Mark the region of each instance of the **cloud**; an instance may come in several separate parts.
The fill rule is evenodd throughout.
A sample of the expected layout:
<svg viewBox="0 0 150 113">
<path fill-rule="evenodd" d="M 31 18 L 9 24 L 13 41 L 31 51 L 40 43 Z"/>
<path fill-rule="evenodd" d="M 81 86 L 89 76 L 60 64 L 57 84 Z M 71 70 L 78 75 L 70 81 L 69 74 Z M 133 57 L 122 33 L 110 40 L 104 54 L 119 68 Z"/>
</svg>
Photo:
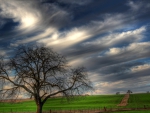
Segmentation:
<svg viewBox="0 0 150 113">
<path fill-rule="evenodd" d="M 137 29 L 130 31 L 128 31 L 120 33 L 108 34 L 107 36 L 101 37 L 93 41 L 86 41 L 77 46 L 75 46 L 69 49 L 64 51 L 63 54 L 66 54 L 70 60 L 72 65 L 78 66 L 83 65 L 84 65 L 90 69 L 97 69 L 97 67 L 101 67 L 105 66 L 112 65 L 119 63 L 130 61 L 128 58 L 129 56 L 131 59 L 130 54 L 125 54 L 131 52 L 131 56 L 133 55 L 132 52 L 133 51 L 137 50 L 138 51 L 137 49 L 141 47 L 144 51 L 146 47 L 144 47 L 149 45 L 147 44 L 137 43 L 144 38 L 144 37 L 143 33 L 146 31 L 145 27 L 142 27 Z M 121 43 L 123 47 L 113 47 L 120 45 Z M 122 44 L 126 43 L 127 47 Z M 88 65 L 89 61 L 91 65 L 90 66 Z M 134 56 L 132 60 L 136 58 Z M 140 54 L 139 51 L 138 53 Z M 129 55 L 128 57 L 126 56 Z M 108 49 L 109 47 L 109 51 Z"/>
<path fill-rule="evenodd" d="M 4 20 L 0 19 L 0 28 L 2 28 L 6 22 Z"/>
<path fill-rule="evenodd" d="M 111 49 L 102 56 L 94 56 L 90 58 L 85 60 L 84 62 L 84 66 L 85 65 L 90 68 L 93 69 L 99 68 L 107 66 L 114 65 L 127 62 L 136 60 L 144 58 L 146 58 L 150 57 L 149 51 L 150 47 L 150 42 L 142 42 L 140 43 L 133 43 L 126 47 L 118 48 L 117 49 L 118 52 L 112 54 L 112 53 Z M 87 64 L 90 63 L 90 65 Z"/>
<path fill-rule="evenodd" d="M 9 20 L 9 28 L 8 32 L 0 34 L 0 39 L 1 51 L 1 55 L 12 54 L 11 50 L 22 44 L 30 44 L 39 43 L 52 48 L 56 51 L 66 56 L 69 62 L 69 65 L 74 65 L 72 67 L 85 66 L 89 72 L 90 79 L 94 82 L 95 86 L 102 88 L 97 90 L 98 93 L 104 93 L 121 90 L 121 91 L 126 90 L 134 80 L 135 75 L 138 80 L 139 86 L 134 85 L 137 89 L 145 86 L 148 87 L 147 83 L 146 78 L 148 79 L 149 75 L 149 64 L 148 60 L 150 56 L 149 51 L 150 47 L 150 43 L 148 38 L 149 12 L 150 4 L 146 1 L 124 1 L 120 9 L 120 6 L 117 11 L 114 9 L 110 11 L 110 10 L 115 4 L 111 6 L 105 10 L 106 6 L 102 6 L 108 1 L 102 2 L 97 2 L 89 0 L 84 1 L 82 0 L 71 1 L 63 0 L 32 0 L 27 2 L 20 0 L 0 0 L 0 29 L 5 28 Z M 93 9 L 91 8 L 97 6 Z M 143 75 L 143 80 L 141 75 Z M 118 89 L 116 87 L 119 85 Z"/>
<path fill-rule="evenodd" d="M 130 89 L 134 93 L 142 92 L 146 92 L 148 87 L 149 87 L 149 79 L 150 79 L 149 75 L 146 76 L 140 75 L 142 72 L 138 75 L 137 75 L 138 73 L 131 75 L 133 74 L 126 74 L 122 75 L 123 77 L 124 75 L 125 79 L 122 77 L 122 79 L 116 79 L 122 76 L 120 75 L 112 76 L 110 76 L 106 79 L 108 80 L 101 79 L 100 80 L 98 75 L 97 77 L 98 81 L 94 81 L 95 85 L 95 87 L 98 93 L 99 91 L 103 94 L 114 94 L 119 91 L 119 92 L 123 93 L 127 93 L 125 92 Z M 101 76 L 100 76 L 101 78 L 103 77 Z M 133 77 L 130 77 L 131 76 Z M 113 80 L 114 79 L 116 80 Z"/>
<path fill-rule="evenodd" d="M 127 4 L 130 8 L 131 11 L 136 12 L 140 11 L 140 12 L 143 11 L 142 12 L 149 8 L 150 8 L 150 3 L 145 1 L 136 1 L 138 2 L 133 1 L 129 1 Z M 141 9 L 142 9 L 142 10 L 141 10 Z"/>
<path fill-rule="evenodd" d="M 129 44 L 133 42 L 137 42 L 143 39 L 144 37 L 143 33 L 147 30 L 146 29 L 145 27 L 141 27 L 141 28 L 136 29 L 123 32 L 116 33 L 112 33 L 105 36 L 101 38 L 101 37 L 98 39 L 94 41 L 88 42 L 83 43 L 86 45 L 102 45 L 108 47 L 114 46 L 118 45 Z"/>
<path fill-rule="evenodd" d="M 61 6 L 63 4 L 61 3 L 66 4 L 70 4 L 68 5 L 72 4 L 75 5 L 73 4 L 79 5 L 83 5 L 87 4 L 91 2 L 91 0 L 84 0 L 86 1 L 80 0 L 73 1 L 63 0 L 38 0 L 42 3 L 51 3 L 55 4 L 56 3 Z"/>
<path fill-rule="evenodd" d="M 60 2 L 66 3 L 69 4 L 67 3 L 72 4 L 84 5 L 87 4 L 91 2 L 91 0 L 84 0 L 86 1 L 80 0 L 71 1 L 65 0 L 60 0 Z"/>
<path fill-rule="evenodd" d="M 81 26 L 82 27 L 75 27 L 70 30 L 67 30 L 63 32 L 60 32 L 58 28 L 63 24 L 65 24 L 65 20 L 68 21 L 69 14 L 70 13 L 65 10 L 52 3 L 40 5 L 39 2 L 31 1 L 26 3 L 22 6 L 23 3 L 23 1 L 9 1 L 9 0 L 4 2 L 1 0 L 2 3 L 1 8 L 2 10 L 1 15 L 4 17 L 11 18 L 15 21 L 17 21 L 20 23 L 18 27 L 18 30 L 22 30 L 20 32 L 18 31 L 20 35 L 26 35 L 32 33 L 30 32 L 35 33 L 35 36 L 29 36 L 31 35 L 26 36 L 26 39 L 22 39 L 17 41 L 17 43 L 19 42 L 20 44 L 24 43 L 28 43 L 36 41 L 40 42 L 57 49 L 55 50 L 61 51 L 64 49 L 69 48 L 74 45 L 77 44 L 81 43 L 81 42 L 94 37 L 100 34 L 102 34 L 112 32 L 118 29 L 125 27 L 126 22 L 125 21 L 127 15 L 119 14 L 104 14 L 102 18 L 104 19 L 101 21 L 96 21 L 92 20 L 89 24 Z M 45 34 L 45 30 L 42 29 L 50 29 L 56 27 L 56 32 L 55 30 L 53 34 L 49 33 L 49 38 L 44 36 L 40 38 L 39 38 L 38 34 L 39 35 L 41 36 Z M 58 49 L 58 45 L 63 47 Z M 81 2 L 79 1 L 75 1 L 79 3 Z M 17 7 L 17 6 L 21 6 L 23 7 Z M 60 21 L 59 17 L 60 18 L 62 19 Z M 40 9 L 37 7 L 41 7 Z M 65 2 L 65 0 L 64 1 L 61 2 Z M 19 37 L 21 36 L 16 36 Z"/>
<path fill-rule="evenodd" d="M 29 3 L 22 5 L 22 2 L 24 1 L 19 2 L 21 1 L 16 1 L 8 0 L 6 1 L 2 0 L 0 1 L 1 3 L 0 7 L 2 11 L 1 11 L 0 15 L 5 18 L 12 18 L 16 23 L 16 21 L 20 22 L 20 24 L 19 29 L 23 29 L 27 28 L 32 27 L 39 22 L 40 15 L 38 14 L 39 13 L 33 10 L 35 8 L 31 9 L 31 7 Z M 17 7 L 17 6 L 21 6 L 22 7 Z M 32 0 L 30 3 L 32 4 Z"/>
<path fill-rule="evenodd" d="M 138 79 L 144 77 L 146 77 L 150 75 L 149 73 L 150 73 L 149 69 L 145 69 L 140 71 L 135 72 L 127 71 L 129 72 L 117 73 L 109 74 L 104 76 L 101 80 L 101 81 L 114 82 L 120 80 L 128 81 L 129 80 L 133 80 L 133 83 L 135 81 L 136 83 L 136 80 L 134 80 L 135 78 Z"/>
<path fill-rule="evenodd" d="M 143 61 L 146 57 L 149 58 L 149 54 L 150 44 L 149 42 L 141 42 L 139 43 L 132 43 L 128 46 L 123 48 L 116 48 L 118 49 L 117 52 L 116 52 L 112 54 L 112 51 L 108 51 L 111 53 L 105 52 L 108 53 L 103 55 L 105 56 L 95 57 L 95 56 L 87 58 L 81 58 L 76 61 L 78 61 L 77 64 L 82 64 L 88 68 L 89 72 L 89 78 L 94 82 L 94 86 L 97 88 L 96 91 L 97 92 L 104 94 L 109 93 L 120 91 L 123 93 L 129 89 L 133 90 L 133 92 L 138 92 L 146 90 L 146 87 L 148 87 L 148 79 L 147 80 L 145 79 L 143 81 L 143 78 L 148 78 L 149 76 L 150 70 L 149 62 L 143 62 Z M 145 86 L 145 88 L 143 89 L 139 89 L 143 87 Z M 118 83 L 118 85 L 116 84 L 114 83 Z M 134 85 L 132 84 L 135 83 Z M 121 84 L 120 82 L 121 80 Z M 119 84 L 119 88 L 118 86 Z"/>
<path fill-rule="evenodd" d="M 129 1 L 128 4 L 131 8 L 133 11 L 138 11 L 142 6 L 141 2 L 140 4 L 139 2 L 138 4 L 132 1 Z"/>
<path fill-rule="evenodd" d="M 149 64 L 145 64 L 143 65 L 139 65 L 131 68 L 132 73 L 133 72 L 136 72 L 144 70 L 150 69 L 150 65 Z"/>
<path fill-rule="evenodd" d="M 88 31 L 81 28 L 82 29 L 73 28 L 75 29 L 73 29 L 70 31 L 66 33 L 67 32 L 61 33 L 57 33 L 53 35 L 52 36 L 51 38 L 47 39 L 40 40 L 40 42 L 44 43 L 48 46 L 49 46 L 60 49 L 66 49 L 66 48 L 78 43 L 87 39 L 91 37 L 91 36 L 88 32 Z M 61 46 L 61 48 L 57 48 L 60 46 Z"/>
<path fill-rule="evenodd" d="M 56 29 L 54 28 L 49 28 L 45 29 L 42 33 L 38 34 L 36 34 L 33 36 L 29 38 L 26 38 L 22 40 L 17 40 L 14 45 L 14 43 L 11 43 L 11 46 L 17 46 L 21 44 L 24 44 L 32 42 L 37 41 L 41 39 L 46 38 L 53 34 L 54 31 L 55 33 Z"/>
<path fill-rule="evenodd" d="M 134 69 L 136 67 L 144 65 L 148 65 L 141 61 L 132 61 L 130 62 L 122 63 L 118 64 L 114 65 L 116 64 L 106 67 L 99 68 L 96 72 L 102 74 L 103 75 L 118 74 L 125 74 L 123 73 L 128 74 L 130 71 L 131 73 L 132 67 Z"/>
<path fill-rule="evenodd" d="M 54 4 L 40 4 L 40 2 L 38 1 L 33 0 L 26 2 L 27 1 L 11 0 L 0 0 L 0 17 L 4 20 L 12 20 L 9 26 L 12 25 L 12 28 L 6 33 L 2 33 L 1 36 L 1 45 L 8 45 L 18 46 L 19 44 L 36 43 L 36 41 L 42 38 L 46 38 L 48 36 L 52 35 L 52 32 L 55 32 L 64 25 L 65 25 L 65 23 L 69 21 L 69 13 L 61 8 Z M 5 24 L 1 22 L 1 28 L 5 27 Z M 5 32 L 7 30 L 6 28 Z M 19 24 L 14 24 L 17 23 Z"/>
<path fill-rule="evenodd" d="M 63 23 L 65 19 L 68 14 L 67 12 L 63 10 L 52 4 L 46 5 L 48 4 L 40 5 L 38 1 L 35 1 L 33 0 L 26 2 L 27 1 L 11 0 L 4 1 L 6 0 L 0 0 L 1 6 L 0 4 L 1 11 L 0 15 L 4 18 L 9 18 L 13 19 L 14 22 L 19 22 L 19 27 L 18 25 L 17 29 L 20 30 L 28 32 L 31 30 L 33 30 L 45 27 L 48 25 L 50 25 L 54 27 L 58 26 L 59 23 L 61 27 L 61 23 L 63 20 Z M 59 22 L 57 18 L 61 18 L 62 21 Z M 40 10 L 39 8 L 40 6 Z M 51 9 L 48 9 L 49 8 Z"/>
<path fill-rule="evenodd" d="M 5 56 L 6 55 L 6 51 L 2 50 L 0 50 L 0 56 Z"/>
<path fill-rule="evenodd" d="M 116 87 L 118 85 L 123 83 L 123 81 L 121 80 L 119 81 L 117 81 L 112 83 L 108 82 L 103 82 L 96 85 L 99 86 L 100 85 L 102 87 Z"/>
<path fill-rule="evenodd" d="M 86 25 L 79 27 L 71 28 L 73 29 L 62 32 L 58 32 L 54 33 L 51 37 L 40 40 L 37 42 L 40 42 L 57 49 L 58 51 L 58 46 L 61 46 L 61 48 L 59 48 L 59 51 L 62 51 L 63 49 L 70 48 L 70 47 L 80 43 L 88 39 L 98 35 L 101 34 L 110 32 L 115 30 L 121 28 L 121 27 L 123 23 L 123 16 L 121 15 L 114 15 L 116 16 L 109 15 L 105 15 L 104 17 L 104 21 L 93 21 L 90 23 Z M 116 21 L 117 20 L 119 21 Z M 112 29 L 113 27 L 113 30 Z M 56 38 L 53 38 L 54 37 Z"/>
<path fill-rule="evenodd" d="M 102 67 L 100 71 L 95 71 L 89 75 L 90 78 L 93 82 L 94 80 L 94 85 L 97 90 L 97 92 L 99 91 L 103 91 L 104 92 L 100 92 L 105 94 L 108 93 L 113 93 L 120 91 L 121 93 L 125 93 L 128 89 L 131 89 L 134 93 L 137 92 L 146 92 L 147 88 L 149 87 L 150 69 L 149 63 L 139 62 L 128 62 L 128 63 L 116 65 L 115 66 L 111 66 L 103 68 Z M 90 76 L 91 75 L 93 76 Z"/>
</svg>

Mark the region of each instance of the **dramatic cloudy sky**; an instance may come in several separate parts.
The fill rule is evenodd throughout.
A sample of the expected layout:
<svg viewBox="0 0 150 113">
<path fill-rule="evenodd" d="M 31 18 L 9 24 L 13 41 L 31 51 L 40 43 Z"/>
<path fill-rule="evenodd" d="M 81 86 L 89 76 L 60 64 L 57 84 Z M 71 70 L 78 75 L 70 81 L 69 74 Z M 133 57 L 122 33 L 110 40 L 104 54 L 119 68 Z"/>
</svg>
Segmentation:
<svg viewBox="0 0 150 113">
<path fill-rule="evenodd" d="M 93 94 L 113 94 L 118 91 L 124 93 L 129 89 L 135 92 L 145 92 L 150 90 L 150 0 L 0 0 L 0 55 L 10 56 L 17 47 L 21 45 L 25 45 L 42 44 L 46 46 L 51 48 L 67 57 L 69 64 L 73 66 L 73 67 L 84 66 L 87 68 L 89 76 L 94 85 L 96 90 Z"/>
</svg>

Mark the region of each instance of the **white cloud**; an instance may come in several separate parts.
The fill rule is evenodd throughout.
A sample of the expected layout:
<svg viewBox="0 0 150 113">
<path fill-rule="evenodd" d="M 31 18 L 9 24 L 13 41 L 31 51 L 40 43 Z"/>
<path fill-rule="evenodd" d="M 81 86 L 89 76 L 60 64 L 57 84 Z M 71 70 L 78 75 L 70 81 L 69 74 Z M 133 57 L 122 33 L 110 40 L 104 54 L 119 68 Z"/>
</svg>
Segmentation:
<svg viewBox="0 0 150 113">
<path fill-rule="evenodd" d="M 57 32 L 53 34 L 50 38 L 44 39 L 42 39 L 38 42 L 41 42 L 47 45 L 48 46 L 50 46 L 56 49 L 64 49 L 68 47 L 78 43 L 87 39 L 91 37 L 91 36 L 86 29 L 79 28 L 79 29 L 77 28 L 75 28 L 71 30 L 70 31 L 61 33 Z"/>
<path fill-rule="evenodd" d="M 73 0 L 75 1 L 68 0 L 70 1 L 66 0 L 60 0 L 60 1 L 65 3 L 74 4 L 83 5 L 88 3 L 92 0 L 84 0 L 86 1 L 80 0 Z"/>
<path fill-rule="evenodd" d="M 125 81 L 121 80 L 115 82 L 111 82 L 99 81 L 99 83 L 96 83 L 94 87 L 96 88 L 96 89 L 95 93 L 98 94 L 109 94 L 111 92 L 111 93 L 115 94 L 117 92 L 112 92 L 114 90 L 112 89 L 119 88 L 117 89 L 122 88 L 124 88 Z M 122 92 L 124 93 L 123 90 Z"/>
<path fill-rule="evenodd" d="M 129 41 L 134 42 L 141 40 L 143 38 L 144 38 L 143 32 L 144 33 L 146 31 L 145 27 L 143 27 L 133 30 L 120 33 L 113 34 L 107 37 L 105 41 L 107 41 L 106 44 L 106 45 L 110 45 L 110 46 L 118 43 L 119 44 L 121 42 L 127 42 L 127 41 L 131 42 Z"/>
<path fill-rule="evenodd" d="M 77 58 L 77 59 L 70 60 L 70 62 L 68 63 L 68 65 L 75 67 L 79 66 L 79 64 L 82 64 L 82 62 L 84 61 L 84 58 Z M 81 65 L 80 66 L 81 66 Z"/>
<path fill-rule="evenodd" d="M 48 46 L 50 46 L 57 50 L 62 51 L 60 50 L 68 48 L 71 46 L 76 44 L 93 37 L 99 34 L 111 32 L 117 29 L 119 29 L 125 26 L 124 23 L 124 17 L 127 15 L 117 14 L 112 14 L 114 15 L 108 14 L 104 14 L 103 17 L 104 21 L 93 21 L 86 25 L 79 27 L 72 28 L 72 29 L 67 31 L 61 32 L 57 31 L 57 29 L 49 31 L 49 34 L 45 31 L 34 36 L 28 37 L 24 40 L 20 40 L 16 42 L 19 43 L 27 43 L 31 42 L 36 41 L 43 43 Z M 17 21 L 21 23 L 18 27 L 18 29 L 23 31 L 25 33 L 29 32 L 36 29 L 36 30 L 40 28 L 41 26 L 41 20 L 43 23 L 45 19 L 47 21 L 45 18 L 43 20 L 43 14 L 35 7 L 33 7 L 34 2 L 33 1 L 27 2 L 11 0 L 3 1 L 5 0 L 0 0 L 1 5 L 0 6 L 2 10 L 1 15 L 4 17 L 11 18 L 15 21 Z M 139 36 L 139 38 L 136 37 L 137 41 L 140 37 L 140 34 L 138 35 L 138 32 L 144 32 L 144 27 L 139 29 L 139 31 L 128 32 L 124 32 L 121 34 L 111 34 L 108 36 L 101 39 L 100 41 L 102 45 L 111 45 L 114 43 L 119 43 L 120 40 L 127 40 L 125 39 L 128 35 L 128 38 L 131 34 L 133 35 L 137 35 Z M 55 6 L 50 5 L 54 8 L 52 10 L 56 13 L 52 13 L 49 18 L 48 16 L 48 20 L 49 21 L 53 20 L 55 16 L 62 15 L 61 18 L 63 15 L 67 15 L 67 12 L 64 11 Z M 52 29 L 51 27 L 48 27 L 47 30 Z M 20 6 L 22 7 L 17 7 Z"/>
<path fill-rule="evenodd" d="M 128 31 L 120 33 L 108 34 L 109 35 L 101 38 L 100 38 L 95 41 L 91 42 L 87 42 L 83 43 L 83 46 L 88 47 L 90 44 L 90 47 L 95 46 L 102 48 L 104 50 L 105 50 L 110 47 L 111 47 L 108 51 L 105 52 L 103 56 L 99 57 L 99 60 L 102 59 L 107 56 L 112 56 L 112 59 L 114 55 L 117 55 L 124 54 L 120 56 L 119 58 L 120 62 L 122 57 L 122 61 L 127 60 L 133 60 L 133 56 L 134 58 L 139 58 L 142 53 L 146 54 L 148 51 L 147 47 L 150 47 L 148 43 L 140 42 L 142 43 L 138 42 L 144 38 L 144 37 L 143 33 L 147 30 L 146 29 L 145 27 L 140 27 L 140 28 L 133 30 Z M 86 36 L 82 38 L 76 36 L 71 42 L 71 38 L 67 37 L 68 38 L 64 38 L 66 35 L 78 32 L 76 31 L 74 31 L 65 35 L 64 37 L 59 39 L 59 35 L 55 34 L 52 39 L 45 39 L 45 42 L 43 43 L 46 43 L 52 46 L 53 47 L 58 48 L 58 50 L 61 50 L 70 46 L 74 44 L 78 43 L 82 40 L 84 40 L 86 40 L 88 35 L 84 35 Z M 93 49 L 93 53 L 87 54 L 85 54 L 79 57 L 76 57 L 76 59 L 71 59 L 71 61 L 69 63 L 70 65 L 79 66 L 83 64 L 85 66 L 86 62 L 90 61 L 90 57 L 91 59 L 92 55 L 96 55 L 97 57 L 97 52 L 100 52 L 98 51 L 97 50 L 95 54 Z M 124 44 L 126 41 L 128 45 L 129 43 L 129 46 L 119 47 L 113 47 L 114 46 L 121 43 Z M 135 57 L 133 55 L 133 54 L 137 54 L 137 56 Z M 79 33 L 83 31 L 81 30 L 79 30 Z M 130 52 L 132 54 L 125 54 Z M 93 62 L 92 64 L 94 65 Z M 88 34 L 88 32 L 86 33 Z M 54 40 L 56 41 L 53 41 Z M 127 58 L 124 58 L 125 57 Z"/>
<path fill-rule="evenodd" d="M 141 8 L 142 4 L 140 3 L 138 4 L 132 1 L 129 1 L 128 4 L 131 8 L 133 11 L 137 11 Z"/>
<path fill-rule="evenodd" d="M 41 19 L 41 17 L 40 13 L 33 8 L 32 5 L 33 4 L 32 1 L 24 3 L 22 1 L 14 0 L 0 0 L 0 7 L 2 10 L 0 14 L 3 17 L 7 18 L 11 18 L 16 22 L 20 22 L 20 26 L 17 28 L 22 30 L 25 29 L 30 28 L 30 29 L 36 26 Z"/>
<path fill-rule="evenodd" d="M 118 48 L 110 48 L 108 53 L 107 51 L 106 54 L 108 55 L 114 55 L 122 52 L 122 49 Z"/>
<path fill-rule="evenodd" d="M 23 37 L 25 38 L 21 40 L 17 40 L 14 44 L 14 42 L 9 45 L 14 46 L 18 46 L 18 44 L 22 44 L 26 43 L 35 42 L 43 38 L 46 38 L 51 37 L 52 34 L 56 34 L 57 31 L 60 25 L 66 23 L 63 21 L 66 21 L 68 14 L 66 11 L 58 7 L 53 4 L 45 5 L 39 5 L 38 1 L 33 0 L 26 2 L 27 1 L 13 0 L 0 0 L 0 10 L 1 8 L 0 16 L 4 18 L 9 18 L 13 20 L 15 22 L 19 22 L 19 25 L 14 28 L 14 32 L 15 31 L 19 34 L 16 34 L 16 37 Z M 2 23 L 0 25 L 1 26 L 4 24 Z M 32 33 L 33 35 L 31 36 L 30 34 Z M 37 8 L 41 7 L 40 8 L 40 9 Z M 54 37 L 53 35 L 52 39 Z M 61 21 L 60 19 L 61 17 Z M 54 41 L 53 43 L 55 43 Z"/>
<path fill-rule="evenodd" d="M 56 32 L 56 29 L 54 28 L 48 28 L 46 29 L 41 33 L 28 38 L 24 38 L 26 39 L 16 41 L 16 43 L 15 44 L 11 44 L 12 46 L 16 46 L 20 44 L 23 44 L 31 42 L 37 41 L 41 39 L 49 37 L 51 35 Z"/>
<path fill-rule="evenodd" d="M 5 56 L 6 54 L 7 53 L 3 50 L 0 50 L 0 56 Z"/>
<path fill-rule="evenodd" d="M 150 46 L 150 42 L 140 42 L 138 43 L 133 43 L 126 47 L 120 48 L 110 48 L 109 51 L 108 51 L 104 54 L 109 55 L 116 55 L 128 53 L 129 54 L 124 55 L 128 58 L 130 56 L 135 57 L 133 58 L 138 58 L 143 56 L 148 57 L 149 56 L 148 52 L 149 53 Z"/>
<path fill-rule="evenodd" d="M 64 10 L 57 6 L 52 5 L 45 5 L 45 9 L 49 9 L 46 7 L 52 7 L 52 13 L 48 14 L 43 14 L 42 10 L 37 8 L 36 5 L 35 0 L 26 2 L 21 0 L 0 0 L 0 8 L 3 10 L 0 12 L 0 16 L 13 19 L 14 22 L 19 22 L 19 26 L 14 30 L 21 30 L 21 33 L 26 37 L 21 40 L 17 40 L 16 43 L 11 43 L 11 46 L 17 46 L 25 43 L 36 42 L 42 43 L 53 48 L 58 51 L 62 51 L 67 49 L 74 45 L 79 44 L 83 45 L 85 50 L 88 45 L 93 45 L 97 50 L 91 50 L 89 54 L 85 54 L 82 56 L 71 57 L 70 59 L 69 65 L 78 66 L 82 64 L 88 64 L 84 66 L 92 65 L 94 67 L 96 64 L 99 68 L 103 66 L 107 68 L 107 66 L 128 61 L 136 60 L 136 59 L 148 57 L 150 56 L 149 52 L 150 48 L 150 42 L 140 42 L 144 37 L 144 33 L 146 30 L 145 26 L 132 30 L 121 32 L 116 32 L 116 30 L 121 30 L 126 28 L 126 26 L 131 27 L 130 22 L 132 23 L 132 17 L 138 17 L 142 13 L 137 14 L 139 11 L 149 7 L 150 5 L 146 4 L 144 8 L 142 2 L 138 2 L 128 1 L 128 5 L 131 9 L 131 13 L 127 12 L 123 14 L 113 13 L 115 14 L 107 14 L 103 15 L 102 20 L 89 22 L 87 25 L 82 25 L 78 27 L 74 27 L 69 30 L 61 31 L 52 23 L 56 23 L 61 20 L 63 24 L 64 20 L 61 18 L 67 18 L 68 13 Z M 111 82 L 101 81 L 105 75 L 101 75 L 101 73 L 90 73 L 89 75 L 91 81 L 95 82 L 99 81 L 101 83 L 95 83 L 95 86 L 102 88 L 95 91 L 98 93 L 102 93 L 107 92 L 115 87 L 121 88 L 130 87 L 128 84 L 126 85 L 125 81 L 121 81 Z M 149 64 L 137 66 L 131 68 L 131 72 L 137 72 L 145 70 L 150 68 Z M 80 0 L 73 1 L 61 0 L 61 2 L 72 4 L 84 5 L 91 0 L 84 1 Z M 82 42 L 99 35 L 103 34 L 104 32 L 105 36 L 101 36 L 96 40 L 87 42 L 83 44 Z M 101 56 L 97 58 L 97 54 L 99 52 L 109 50 Z M 134 85 L 134 88 L 138 82 L 140 87 L 142 84 L 139 79 Z M 5 55 L 6 53 L 5 51 L 1 51 L 0 54 Z M 30 36 L 29 33 L 30 32 L 37 33 Z M 0 22 L 0 27 L 4 25 L 5 23 Z M 126 81 L 131 85 L 132 81 Z M 119 47 L 118 44 L 125 46 L 123 47 Z M 88 62 L 90 58 L 92 59 L 91 62 Z M 114 72 L 113 74 L 107 75 L 108 76 L 113 76 Z M 109 58 L 108 63 L 106 58 L 104 57 Z M 146 79 L 143 84 L 147 83 Z M 83 49 L 81 48 L 74 48 L 77 49 Z M 85 51 L 88 53 L 88 50 Z M 48 10 L 46 13 L 50 11 Z M 90 46 L 88 47 L 94 47 Z M 59 22 L 58 25 L 59 27 Z"/>
<path fill-rule="evenodd" d="M 102 45 L 108 47 L 114 46 L 114 45 L 122 43 L 129 42 L 127 43 L 137 42 L 143 39 L 144 37 L 143 33 L 147 30 L 146 29 L 143 25 L 143 27 L 137 29 L 124 32 L 118 33 L 114 33 L 108 34 L 108 35 L 101 38 L 101 37 L 95 41 L 91 42 L 87 42 L 83 44 L 88 45 L 100 45 L 100 46 Z"/>
<path fill-rule="evenodd" d="M 135 66 L 130 69 L 132 71 L 130 72 L 135 72 L 142 71 L 148 69 L 150 69 L 150 65 L 149 64 L 145 64 L 143 65 Z"/>
<path fill-rule="evenodd" d="M 140 56 L 143 56 L 143 54 L 146 58 L 149 52 L 150 46 L 150 42 L 140 42 L 138 43 L 133 43 L 129 45 L 126 49 L 128 51 L 132 51 Z"/>
<path fill-rule="evenodd" d="M 112 88 L 117 87 L 118 88 L 123 86 L 121 84 L 125 82 L 122 80 L 119 81 L 113 82 L 100 82 L 100 83 L 96 85 L 96 86 L 100 87 L 99 86 L 103 88 Z M 118 85 L 119 85 L 119 86 L 118 87 Z"/>
<path fill-rule="evenodd" d="M 145 1 L 135 1 L 131 0 L 127 3 L 127 7 L 128 5 L 130 7 L 130 11 L 135 13 L 142 12 L 144 13 L 148 11 L 146 10 L 150 10 L 147 8 L 150 8 L 150 3 L 147 2 L 146 4 Z M 142 10 L 141 11 L 141 9 L 142 9 Z"/>
<path fill-rule="evenodd" d="M 46 44 L 48 46 L 52 46 L 50 47 L 57 48 L 59 50 L 65 49 L 70 47 L 71 46 L 86 40 L 95 36 L 99 34 L 105 33 L 109 33 L 107 32 L 112 31 L 121 28 L 123 25 L 123 15 L 118 14 L 111 16 L 113 15 L 105 15 L 104 17 L 104 21 L 93 21 L 90 23 L 86 25 L 79 27 L 72 28 L 72 29 L 67 31 L 61 32 L 55 32 L 51 37 L 44 39 L 39 40 L 39 42 Z M 107 41 L 104 37 L 103 39 Z M 117 20 L 119 21 L 116 21 Z"/>
<path fill-rule="evenodd" d="M 27 2 L 22 0 L 0 0 L 0 7 L 1 9 L 0 16 L 5 18 L 9 18 L 13 20 L 15 22 L 19 22 L 19 24 L 16 28 L 15 30 L 19 30 L 21 33 L 25 33 L 26 34 L 31 32 L 34 33 L 34 31 L 42 30 L 49 27 L 56 27 L 55 24 L 59 24 L 58 26 L 62 26 L 60 24 L 62 24 L 65 20 L 67 18 L 68 12 L 67 12 L 62 9 L 61 9 L 53 4 L 47 5 L 41 5 L 40 6 L 39 1 L 32 0 Z M 58 20 L 61 18 L 60 23 Z"/>
<path fill-rule="evenodd" d="M 130 89 L 134 93 L 142 92 L 146 92 L 147 90 L 147 88 L 146 88 L 149 84 L 149 82 L 150 76 L 142 76 L 140 77 L 136 77 L 133 79 L 117 80 L 119 81 L 116 80 L 115 82 L 111 82 L 103 81 L 99 80 L 99 82 L 95 82 L 94 80 L 95 85 L 94 86 L 96 89 L 97 90 L 93 93 L 100 94 L 111 94 L 109 93 L 113 94 L 112 93 L 114 94 L 119 91 L 121 93 L 126 93 L 126 91 Z"/>
</svg>

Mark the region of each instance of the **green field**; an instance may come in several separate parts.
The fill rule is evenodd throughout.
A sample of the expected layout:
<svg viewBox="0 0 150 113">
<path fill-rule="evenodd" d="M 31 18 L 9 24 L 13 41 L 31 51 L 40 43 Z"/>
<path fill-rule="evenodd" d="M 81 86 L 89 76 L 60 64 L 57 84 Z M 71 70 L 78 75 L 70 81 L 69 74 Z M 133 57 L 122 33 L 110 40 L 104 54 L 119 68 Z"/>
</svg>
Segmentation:
<svg viewBox="0 0 150 113">
<path fill-rule="evenodd" d="M 105 107 L 108 108 L 122 108 L 117 106 L 117 104 L 119 104 L 122 99 L 124 95 L 97 95 L 95 96 L 87 96 L 84 98 L 83 98 L 76 100 L 72 101 L 69 103 L 65 100 L 61 98 L 52 98 L 48 100 L 45 104 L 43 108 L 44 111 L 53 110 L 67 110 L 84 109 L 101 109 Z M 7 103 L 0 103 L 0 112 L 7 112 L 14 111 L 12 112 L 27 111 L 36 111 L 36 106 L 34 101 L 29 101 L 27 102 L 17 103 L 13 104 Z M 139 108 L 150 107 L 150 97 L 149 99 L 150 94 L 131 94 L 128 102 L 130 103 L 125 107 L 123 108 Z M 138 111 L 127 112 L 123 111 L 125 112 L 114 112 L 117 113 L 149 113 L 146 111 L 142 111 L 136 112 Z"/>
<path fill-rule="evenodd" d="M 145 107 L 143 106 L 148 107 L 150 108 L 150 94 L 131 94 L 128 102 L 129 102 L 128 106 L 126 107 L 133 108 L 143 108 Z"/>
</svg>

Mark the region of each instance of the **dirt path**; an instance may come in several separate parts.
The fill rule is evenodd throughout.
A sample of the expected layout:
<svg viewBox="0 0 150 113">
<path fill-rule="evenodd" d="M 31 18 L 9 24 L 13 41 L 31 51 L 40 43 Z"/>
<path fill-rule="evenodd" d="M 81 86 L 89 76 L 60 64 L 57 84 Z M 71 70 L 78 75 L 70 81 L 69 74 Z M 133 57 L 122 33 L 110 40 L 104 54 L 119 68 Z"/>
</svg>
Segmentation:
<svg viewBox="0 0 150 113">
<path fill-rule="evenodd" d="M 13 102 L 16 103 L 21 102 L 32 101 L 34 99 L 4 99 L 6 100 L 1 100 L 0 102 L 4 102 L 9 103 Z"/>
<path fill-rule="evenodd" d="M 119 102 L 121 103 L 116 106 L 126 106 L 128 103 L 128 101 L 130 94 L 128 93 L 126 94 L 125 95 L 121 102 Z"/>
</svg>

